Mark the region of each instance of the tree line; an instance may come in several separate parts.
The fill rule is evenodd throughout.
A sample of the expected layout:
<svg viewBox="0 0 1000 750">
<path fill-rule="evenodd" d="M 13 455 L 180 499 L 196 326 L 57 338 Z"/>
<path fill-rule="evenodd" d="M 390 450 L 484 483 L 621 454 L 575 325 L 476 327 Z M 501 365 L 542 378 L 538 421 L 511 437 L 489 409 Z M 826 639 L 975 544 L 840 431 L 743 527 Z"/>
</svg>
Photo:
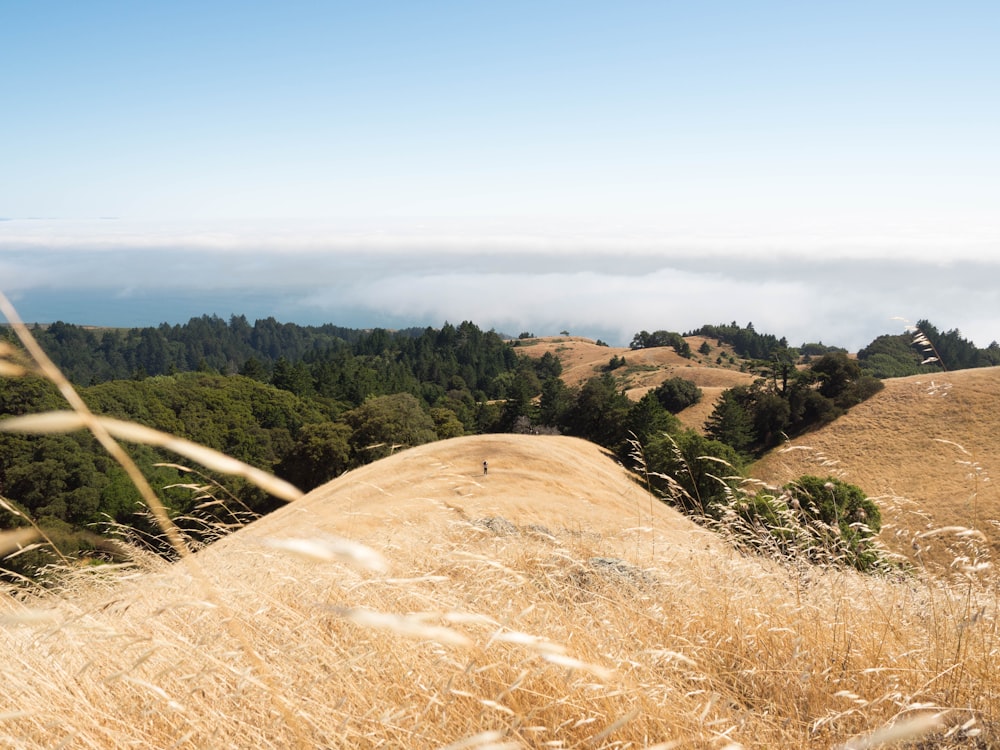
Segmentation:
<svg viewBox="0 0 1000 750">
<path fill-rule="evenodd" d="M 1000 345 L 994 339 L 987 348 L 976 347 L 974 343 L 964 338 L 959 330 L 941 331 L 928 320 L 920 320 L 908 331 L 901 334 L 879 336 L 867 346 L 858 351 L 857 358 L 862 368 L 874 376 L 881 378 L 898 377 L 949 370 L 968 369 L 1000 365 Z"/>
</svg>

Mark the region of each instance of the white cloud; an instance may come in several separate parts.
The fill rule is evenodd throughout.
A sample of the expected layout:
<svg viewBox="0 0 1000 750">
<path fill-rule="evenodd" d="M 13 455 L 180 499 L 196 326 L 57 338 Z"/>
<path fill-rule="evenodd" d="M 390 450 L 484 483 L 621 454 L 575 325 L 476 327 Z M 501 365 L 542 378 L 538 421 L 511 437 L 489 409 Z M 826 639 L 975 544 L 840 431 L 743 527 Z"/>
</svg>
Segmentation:
<svg viewBox="0 0 1000 750">
<path fill-rule="evenodd" d="M 491 224 L 482 233 L 442 232 L 443 223 L 381 229 L 342 225 L 334 231 L 324 224 L 288 226 L 269 223 L 231 228 L 166 225 L 154 229 L 124 222 L 32 222 L 0 221 L 0 291 L 26 298 L 39 289 L 61 289 L 113 299 L 141 298 L 155 292 L 169 311 L 169 294 L 233 305 L 229 312 L 250 312 L 239 308 L 255 294 L 264 315 L 286 313 L 294 322 L 333 322 L 388 319 L 422 325 L 464 320 L 506 331 L 592 331 L 626 344 L 639 329 L 688 330 L 706 323 L 753 322 L 758 330 L 786 336 L 792 344 L 818 340 L 855 349 L 883 333 L 898 333 L 902 326 L 890 317 L 927 318 L 944 329 L 958 328 L 982 347 L 1000 336 L 1000 293 L 994 288 L 999 254 L 981 256 L 974 242 L 952 252 L 903 246 L 896 240 L 873 237 L 846 245 L 815 235 L 792 252 L 792 238 L 656 237 L 649 231 L 599 233 L 585 227 L 573 234 L 527 232 L 515 235 Z"/>
<path fill-rule="evenodd" d="M 145 222 L 110 220 L 41 220 L 0 222 L 0 253 L 19 251 L 69 250 L 83 252 L 109 252 L 120 250 L 153 252 L 198 251 L 248 256 L 383 253 L 470 255 L 476 253 L 503 253 L 513 256 L 538 255 L 585 257 L 686 258 L 690 259 L 748 257 L 795 259 L 885 259 L 906 262 L 944 263 L 974 261 L 1000 264 L 1000 226 L 966 227 L 960 232 L 932 227 L 876 227 L 869 231 L 847 234 L 820 227 L 802 227 L 777 231 L 759 227 L 701 228 L 659 226 L 654 222 L 619 225 L 575 219 L 563 222 L 535 220 L 510 223 L 499 220 L 439 220 L 419 222 L 385 221 L 371 223 L 345 221 L 167 222 Z"/>
<path fill-rule="evenodd" d="M 953 327 L 955 315 L 937 305 L 912 302 L 905 291 L 879 290 L 863 280 L 817 274 L 798 279 L 767 279 L 755 274 L 725 275 L 707 268 L 695 271 L 665 268 L 640 276 L 591 271 L 556 273 L 478 273 L 473 271 L 419 275 L 388 275 L 354 284 L 349 288 L 315 292 L 302 300 L 303 305 L 330 311 L 346 308 L 363 309 L 432 321 L 465 319 L 510 332 L 525 330 L 554 333 L 563 328 L 605 331 L 619 342 L 627 342 L 638 330 L 691 330 L 706 323 L 753 322 L 757 330 L 787 337 L 792 345 L 818 340 L 857 349 L 883 333 L 899 333 L 903 326 L 889 319 L 901 310 L 942 322 L 942 326 Z M 1000 315 L 983 323 L 1000 329 Z"/>
</svg>

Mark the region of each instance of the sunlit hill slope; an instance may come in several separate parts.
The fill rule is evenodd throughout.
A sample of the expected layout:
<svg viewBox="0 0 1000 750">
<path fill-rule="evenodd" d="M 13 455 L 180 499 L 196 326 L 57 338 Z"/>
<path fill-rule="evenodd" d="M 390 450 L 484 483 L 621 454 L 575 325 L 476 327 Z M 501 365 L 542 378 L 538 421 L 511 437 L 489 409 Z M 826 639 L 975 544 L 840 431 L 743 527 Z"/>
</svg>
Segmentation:
<svg viewBox="0 0 1000 750">
<path fill-rule="evenodd" d="M 946 544 L 950 537 L 937 534 L 916 538 L 947 526 L 969 527 L 985 535 L 994 551 L 1000 551 L 1000 496 L 992 478 L 1000 469 L 996 464 L 1000 449 L 1000 368 L 982 368 L 884 380 L 885 389 L 838 419 L 773 451 L 752 466 L 749 474 L 771 484 L 783 484 L 805 474 L 831 475 L 859 486 L 879 503 L 886 526 L 880 538 L 892 550 L 914 560 L 950 564 L 956 552 Z M 672 376 L 693 381 L 705 393 L 701 402 L 678 415 L 686 426 L 701 430 L 723 389 L 752 382 L 755 377 L 734 367 L 720 367 L 714 360 L 728 351 L 714 346 L 711 356 L 685 359 L 666 347 L 635 351 L 598 346 L 586 339 L 548 338 L 530 342 L 520 350 L 536 357 L 549 350 L 563 362 L 565 380 L 573 385 L 599 374 L 612 356 L 625 357 L 627 366 L 613 372 L 633 399 Z M 687 340 L 695 352 L 704 339 L 693 337 Z"/>
<path fill-rule="evenodd" d="M 901 742 L 910 747 L 991 747 L 1000 743 L 996 678 L 999 658 L 997 578 L 989 560 L 996 501 L 991 478 L 1000 372 L 983 370 L 893 381 L 869 402 L 753 466 L 754 476 L 778 482 L 809 472 L 839 475 L 877 496 L 887 523 L 882 542 L 921 564 L 881 578 L 797 561 L 738 554 L 721 536 L 692 522 L 654 497 L 604 450 L 576 438 L 538 435 L 482 435 L 429 443 L 357 469 L 172 565 L 136 550 L 129 564 L 75 568 L 54 588 L 6 588 L 0 601 L 0 636 L 4 643 L 0 744 L 11 747 L 374 748 L 865 748 Z M 634 398 L 672 375 L 690 378 L 707 392 L 700 412 L 681 416 L 699 429 L 718 392 L 751 376 L 717 362 L 684 360 L 663 349 L 639 352 L 555 341 L 569 382 L 581 382 L 615 354 L 628 361 L 614 372 Z"/>
<path fill-rule="evenodd" d="M 922 551 L 939 559 L 939 534 L 920 539 L 916 536 L 947 526 L 969 527 L 986 535 L 994 551 L 1000 550 L 1000 499 L 994 479 L 1000 468 L 1000 368 L 977 369 L 885 380 L 885 389 L 825 427 L 792 441 L 787 448 L 774 451 L 752 467 L 753 476 L 774 482 L 785 482 L 804 474 L 833 475 L 862 487 L 869 496 L 877 498 L 887 526 L 882 533 L 883 542 L 900 552 L 914 557 Z"/>
<path fill-rule="evenodd" d="M 601 449 L 569 437 L 499 435 L 458 438 L 410 449 L 347 474 L 174 566 L 150 559 L 124 569 L 80 570 L 62 590 L 3 602 L 5 704 L 0 739 L 10 747 L 408 747 L 419 748 L 722 747 L 833 747 L 892 723 L 904 736 L 920 734 L 942 747 L 969 746 L 993 732 L 997 717 L 994 681 L 998 656 L 995 590 L 984 580 L 958 586 L 939 581 L 877 579 L 825 568 L 799 569 L 733 553 L 722 541 L 654 499 Z"/>
</svg>

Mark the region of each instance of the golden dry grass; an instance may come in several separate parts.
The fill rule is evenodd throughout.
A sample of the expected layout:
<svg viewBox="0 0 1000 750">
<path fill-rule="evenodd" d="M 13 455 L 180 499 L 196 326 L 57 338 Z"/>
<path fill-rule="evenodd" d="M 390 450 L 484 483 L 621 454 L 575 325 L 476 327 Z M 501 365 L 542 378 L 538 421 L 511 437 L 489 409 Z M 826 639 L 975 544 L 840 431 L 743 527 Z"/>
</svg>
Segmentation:
<svg viewBox="0 0 1000 750">
<path fill-rule="evenodd" d="M 1000 469 L 997 460 L 1000 453 L 1000 367 L 970 370 L 886 380 L 885 389 L 832 423 L 789 444 L 790 450 L 776 450 L 754 465 L 753 476 L 778 484 L 805 474 L 832 474 L 859 486 L 879 502 L 886 527 L 881 535 L 885 543 L 901 554 L 949 563 L 954 554 L 941 546 L 947 535 L 915 539 L 918 535 L 946 526 L 972 527 L 986 535 L 995 554 L 1000 548 L 1000 496 L 993 478 Z"/>
<path fill-rule="evenodd" d="M 637 400 L 669 378 L 680 377 L 690 381 L 702 389 L 704 395 L 700 403 L 681 412 L 678 416 L 685 426 L 700 430 L 711 413 L 720 394 L 729 387 L 752 384 L 755 376 L 731 366 L 719 366 L 713 363 L 719 353 L 731 354 L 731 347 L 718 347 L 715 340 L 707 339 L 713 351 L 707 358 L 697 354 L 691 359 L 681 357 L 670 346 L 633 350 L 627 348 L 598 346 L 593 340 L 580 337 L 546 337 L 523 341 L 517 352 L 533 357 L 540 357 L 549 352 L 558 358 L 563 367 L 561 378 L 568 386 L 579 386 L 588 379 L 599 375 L 612 357 L 624 357 L 627 365 L 612 372 L 630 398 Z M 686 337 L 694 353 L 707 340 L 703 337 Z"/>
<path fill-rule="evenodd" d="M 568 437 L 503 435 L 459 438 L 411 449 L 348 474 L 172 566 L 136 552 L 133 564 L 68 570 L 56 588 L 8 588 L 0 592 L 1 663 L 0 743 L 11 748 L 493 748 L 863 748 L 910 742 L 911 747 L 989 747 L 998 745 L 998 582 L 977 536 L 961 536 L 963 556 L 942 576 L 919 571 L 891 578 L 739 555 L 717 537 L 652 498 L 604 450 Z M 898 389 L 895 408 L 930 431 L 945 412 L 958 420 L 989 402 L 996 382 L 985 375 Z M 982 436 L 976 429 L 948 434 L 972 441 Z M 90 429 L 101 430 L 102 421 L 83 415 Z M 953 452 L 956 440 L 932 443 Z"/>
<path fill-rule="evenodd" d="M 972 747 L 997 730 L 996 588 L 981 571 L 960 585 L 915 576 L 894 581 L 823 569 L 796 569 L 736 554 L 714 536 L 648 496 L 604 451 L 568 437 L 503 435 L 460 438 L 415 448 L 350 473 L 195 555 L 213 593 L 208 597 L 185 561 L 172 566 L 145 558 L 126 568 L 77 571 L 59 591 L 6 597 L 2 604 L 3 673 L 0 742 L 9 747 L 470 748 L 776 748 L 836 747 L 888 725 L 920 716 L 936 747 Z M 345 537 L 380 554 L 384 567 L 342 542 Z"/>
</svg>

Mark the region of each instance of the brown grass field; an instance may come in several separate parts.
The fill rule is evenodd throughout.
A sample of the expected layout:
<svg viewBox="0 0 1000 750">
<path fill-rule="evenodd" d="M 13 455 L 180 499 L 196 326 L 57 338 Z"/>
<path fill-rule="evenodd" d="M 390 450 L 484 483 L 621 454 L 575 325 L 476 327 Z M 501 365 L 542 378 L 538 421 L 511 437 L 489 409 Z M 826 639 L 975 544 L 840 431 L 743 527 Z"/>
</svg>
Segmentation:
<svg viewBox="0 0 1000 750">
<path fill-rule="evenodd" d="M 1000 368 L 985 368 L 887 380 L 883 391 L 824 428 L 790 442 L 785 449 L 772 452 L 752 468 L 753 476 L 778 484 L 805 474 L 830 474 L 857 485 L 879 502 L 886 527 L 881 534 L 885 545 L 911 558 L 950 562 L 952 555 L 946 549 L 942 558 L 941 536 L 919 536 L 942 527 L 968 527 L 986 535 L 995 556 L 1000 549 L 1000 496 L 992 477 L 1000 468 L 1000 408 Z"/>
<path fill-rule="evenodd" d="M 549 352 L 558 358 L 563 366 L 562 378 L 569 386 L 578 386 L 590 378 L 599 375 L 612 357 L 624 357 L 627 365 L 612 372 L 630 398 L 638 400 L 647 392 L 671 377 L 680 377 L 694 382 L 705 393 L 702 401 L 678 415 L 685 426 L 700 429 L 711 412 L 718 397 L 727 388 L 753 382 L 755 376 L 740 371 L 738 366 L 721 367 L 713 363 L 720 353 L 727 355 L 731 353 L 731 347 L 717 347 L 715 340 L 708 340 L 713 350 L 706 358 L 696 353 L 691 360 L 681 357 L 670 346 L 636 350 L 627 348 L 598 346 L 593 340 L 579 337 L 546 337 L 523 341 L 517 349 L 519 353 L 538 358 Z M 702 337 L 686 337 L 694 353 L 706 339 Z"/>
<path fill-rule="evenodd" d="M 951 529 L 914 542 L 956 537 L 957 556 L 947 568 L 921 567 L 885 577 L 738 554 L 720 536 L 697 526 L 654 498 L 604 451 L 585 441 L 557 436 L 495 435 L 457 438 L 410 449 L 349 473 L 173 565 L 136 553 L 132 564 L 75 569 L 51 589 L 5 589 L 0 606 L 1 663 L 0 745 L 13 748 L 420 748 L 512 750 L 516 748 L 980 748 L 1000 746 L 998 581 L 980 537 Z M 976 512 L 959 525 L 988 524 L 987 475 L 995 431 L 996 370 L 895 383 L 855 417 L 881 436 L 881 445 L 835 423 L 811 436 L 811 444 L 856 481 L 882 476 L 864 460 L 901 463 L 887 480 L 897 492 L 905 470 L 942 489 Z M 953 444 L 961 442 L 979 464 L 980 488 L 973 498 Z M 892 447 L 905 434 L 912 448 Z"/>
<path fill-rule="evenodd" d="M 8 747 L 413 747 L 417 748 L 868 747 L 873 730 L 921 734 L 936 747 L 985 747 L 997 727 L 996 585 L 991 571 L 976 570 L 954 579 L 919 574 L 889 579 L 739 556 L 718 538 L 649 496 L 603 450 L 574 438 L 502 435 L 459 438 L 410 449 L 342 477 L 175 565 L 138 557 L 134 565 L 76 571 L 59 590 L 7 597 L 3 605 L 4 673 L 0 738 Z"/>
</svg>

